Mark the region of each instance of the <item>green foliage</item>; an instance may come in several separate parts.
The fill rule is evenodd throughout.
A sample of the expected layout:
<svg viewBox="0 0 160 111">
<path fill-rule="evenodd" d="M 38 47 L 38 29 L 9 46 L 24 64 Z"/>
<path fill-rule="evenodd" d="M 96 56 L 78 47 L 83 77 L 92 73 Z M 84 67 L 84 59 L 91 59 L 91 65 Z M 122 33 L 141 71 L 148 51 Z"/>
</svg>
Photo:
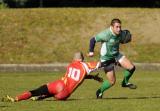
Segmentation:
<svg viewBox="0 0 160 111">
<path fill-rule="evenodd" d="M 97 100 L 95 94 L 96 90 L 100 87 L 101 84 L 95 81 L 91 80 L 87 80 L 82 83 L 71 96 L 67 101 L 56 101 L 52 98 L 47 99 L 43 101 L 30 101 L 30 100 L 18 102 L 18 103 L 0 102 L 0 111 L 20 111 L 18 110 L 27 111 L 36 111 L 34 110 L 43 111 L 58 111 L 56 110 L 63 111 L 106 111 L 104 110 L 111 111 L 123 111 L 121 110 L 130 111 L 149 111 L 153 110 L 160 111 L 159 107 L 160 97 L 160 88 L 158 85 L 160 82 L 160 76 L 159 72 L 155 71 L 150 72 L 146 71 L 136 71 L 135 76 L 134 74 L 130 82 L 136 83 L 139 87 L 135 90 L 126 89 L 121 87 L 120 86 L 121 81 L 123 77 L 123 76 L 122 72 L 118 72 L 117 76 L 117 80 L 116 84 L 112 88 L 105 92 L 102 100 Z M 30 90 L 36 88 L 45 83 L 59 79 L 62 75 L 64 73 L 60 72 L 54 72 L 52 73 L 1 73 L 0 76 L 0 82 L 1 80 L 0 88 L 1 90 L 0 97 L 2 97 L 8 94 L 9 95 L 14 96 L 23 92 L 23 91 Z M 105 77 L 105 74 L 104 76 L 103 72 L 101 76 Z"/>
<path fill-rule="evenodd" d="M 0 9 L 4 9 L 7 8 L 7 4 L 2 1 L 4 0 L 0 0 Z"/>
<path fill-rule="evenodd" d="M 102 30 L 109 26 L 111 19 L 117 17 L 122 20 L 122 25 L 123 29 L 129 29 L 133 35 L 133 41 L 129 44 L 121 46 L 121 50 L 132 60 L 135 62 L 160 62 L 159 56 L 160 38 L 159 40 L 160 32 L 159 34 L 160 18 L 160 9 L 151 9 L 129 8 L 58 8 L 44 9 L 38 8 L 40 9 L 11 9 L 1 10 L 0 13 L 1 17 L 0 18 L 0 63 L 43 63 L 64 62 L 68 62 L 72 60 L 72 55 L 77 51 L 83 51 L 84 55 L 88 52 L 89 42 L 90 38 Z M 96 46 L 95 51 L 96 56 L 93 58 L 85 58 L 88 60 L 99 60 L 99 50 L 100 46 L 99 42 Z"/>
</svg>

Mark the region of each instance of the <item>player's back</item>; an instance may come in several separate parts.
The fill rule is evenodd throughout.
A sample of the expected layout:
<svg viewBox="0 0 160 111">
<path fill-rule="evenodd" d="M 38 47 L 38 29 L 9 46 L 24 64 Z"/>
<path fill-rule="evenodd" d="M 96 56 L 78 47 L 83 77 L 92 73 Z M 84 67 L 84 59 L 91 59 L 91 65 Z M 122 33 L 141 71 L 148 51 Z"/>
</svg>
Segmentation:
<svg viewBox="0 0 160 111">
<path fill-rule="evenodd" d="M 71 93 L 76 89 L 78 85 L 81 85 L 79 84 L 83 81 L 86 74 L 86 71 L 82 63 L 83 62 L 77 61 L 73 61 L 72 63 L 68 65 L 67 70 L 65 75 L 66 76 L 61 79 L 64 81 L 64 82 L 69 92 Z"/>
</svg>

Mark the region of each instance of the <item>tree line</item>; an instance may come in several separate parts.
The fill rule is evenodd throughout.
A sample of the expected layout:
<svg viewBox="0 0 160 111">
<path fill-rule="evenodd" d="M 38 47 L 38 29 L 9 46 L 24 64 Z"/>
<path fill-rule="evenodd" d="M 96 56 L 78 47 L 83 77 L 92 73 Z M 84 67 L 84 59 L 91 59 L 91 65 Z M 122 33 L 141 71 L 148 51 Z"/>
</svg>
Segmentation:
<svg viewBox="0 0 160 111">
<path fill-rule="evenodd" d="M 6 4 L 8 7 L 15 8 L 23 8 L 40 7 L 152 7 L 160 7 L 160 0 L 0 0 L 0 3 Z"/>
</svg>

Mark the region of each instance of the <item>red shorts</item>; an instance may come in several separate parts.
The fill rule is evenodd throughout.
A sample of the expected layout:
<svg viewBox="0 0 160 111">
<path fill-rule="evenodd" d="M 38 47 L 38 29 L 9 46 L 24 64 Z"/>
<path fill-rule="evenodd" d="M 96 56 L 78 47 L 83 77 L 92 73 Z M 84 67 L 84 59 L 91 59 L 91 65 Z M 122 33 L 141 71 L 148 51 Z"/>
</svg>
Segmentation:
<svg viewBox="0 0 160 111">
<path fill-rule="evenodd" d="M 59 100 L 63 100 L 67 99 L 70 95 L 63 81 L 62 80 L 58 80 L 47 84 L 48 90 L 50 94 L 54 95 L 55 98 Z"/>
</svg>

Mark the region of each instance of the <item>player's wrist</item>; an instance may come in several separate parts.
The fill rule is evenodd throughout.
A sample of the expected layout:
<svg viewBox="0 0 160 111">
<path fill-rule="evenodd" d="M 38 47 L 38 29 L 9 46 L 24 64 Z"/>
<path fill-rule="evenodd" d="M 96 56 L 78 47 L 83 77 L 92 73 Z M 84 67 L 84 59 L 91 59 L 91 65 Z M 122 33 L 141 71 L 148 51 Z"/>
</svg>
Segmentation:
<svg viewBox="0 0 160 111">
<path fill-rule="evenodd" d="M 88 54 L 90 57 L 94 55 L 94 52 L 89 52 L 89 54 Z"/>
</svg>

